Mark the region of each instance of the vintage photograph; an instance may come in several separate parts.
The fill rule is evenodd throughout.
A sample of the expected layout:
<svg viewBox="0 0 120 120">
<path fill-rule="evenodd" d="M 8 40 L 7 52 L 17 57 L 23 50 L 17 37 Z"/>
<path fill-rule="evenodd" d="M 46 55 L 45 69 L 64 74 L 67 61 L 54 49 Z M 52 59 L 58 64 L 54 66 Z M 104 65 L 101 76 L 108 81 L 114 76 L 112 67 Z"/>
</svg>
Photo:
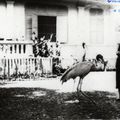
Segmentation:
<svg viewBox="0 0 120 120">
<path fill-rule="evenodd" d="M 69 120 L 92 119 L 120 119 L 120 0 L 1 0 L 0 3 L 0 120 Z"/>
</svg>

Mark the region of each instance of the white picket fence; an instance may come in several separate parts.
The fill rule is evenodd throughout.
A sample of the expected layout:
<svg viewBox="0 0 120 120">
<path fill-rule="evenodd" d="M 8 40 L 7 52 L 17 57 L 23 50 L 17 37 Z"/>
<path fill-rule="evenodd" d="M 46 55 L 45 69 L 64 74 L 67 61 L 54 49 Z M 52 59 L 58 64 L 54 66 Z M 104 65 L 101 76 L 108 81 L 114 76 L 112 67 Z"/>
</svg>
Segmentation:
<svg viewBox="0 0 120 120">
<path fill-rule="evenodd" d="M 2 76 L 6 76 L 8 78 L 13 75 L 24 74 L 29 74 L 27 75 L 35 74 L 36 72 L 40 74 L 52 74 L 52 58 L 9 58 L 11 59 L 7 58 L 2 58 L 4 59 L 0 59 L 0 75 Z"/>
</svg>

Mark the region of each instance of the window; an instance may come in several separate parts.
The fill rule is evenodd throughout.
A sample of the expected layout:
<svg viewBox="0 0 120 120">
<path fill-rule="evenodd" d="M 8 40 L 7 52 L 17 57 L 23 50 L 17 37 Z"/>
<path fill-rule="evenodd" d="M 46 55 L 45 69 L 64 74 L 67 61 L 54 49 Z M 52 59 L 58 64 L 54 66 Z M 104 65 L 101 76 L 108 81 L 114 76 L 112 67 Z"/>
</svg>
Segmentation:
<svg viewBox="0 0 120 120">
<path fill-rule="evenodd" d="M 45 36 L 45 39 L 49 39 L 51 36 L 52 35 L 51 43 L 52 42 L 56 42 L 56 17 L 51 16 L 53 17 L 49 16 L 38 16 L 38 38 L 40 38 L 44 36 Z"/>
<path fill-rule="evenodd" d="M 104 21 L 103 14 L 103 10 L 99 8 L 91 8 L 90 11 L 90 42 L 92 43 L 99 44 L 103 44 L 104 42 Z"/>
</svg>

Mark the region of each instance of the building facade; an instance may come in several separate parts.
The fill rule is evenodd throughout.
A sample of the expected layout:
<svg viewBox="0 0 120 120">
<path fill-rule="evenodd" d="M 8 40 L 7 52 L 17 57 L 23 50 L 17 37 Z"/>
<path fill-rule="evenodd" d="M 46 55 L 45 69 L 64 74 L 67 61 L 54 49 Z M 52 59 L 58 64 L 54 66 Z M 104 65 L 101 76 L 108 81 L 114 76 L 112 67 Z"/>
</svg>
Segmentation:
<svg viewBox="0 0 120 120">
<path fill-rule="evenodd" d="M 84 41 L 87 45 L 87 58 L 95 58 L 96 54 L 101 54 L 107 59 L 111 59 L 116 58 L 116 54 L 117 46 L 120 40 L 120 24 L 119 20 L 120 16 L 119 12 L 112 12 L 119 7 L 115 4 L 106 3 L 108 1 L 100 0 L 97 1 L 93 0 L 38 0 L 4 0 L 0 2 L 0 27 L 1 25 L 0 34 L 0 40 L 1 54 L 7 55 L 11 56 L 16 55 L 28 56 L 33 54 L 32 51 L 32 43 L 33 45 L 32 36 L 33 31 L 39 39 L 44 36 L 48 39 L 52 34 L 52 41 L 53 43 L 57 41 L 61 44 L 61 56 L 64 58 L 69 58 L 71 55 L 79 59 L 82 55 L 81 53 L 82 49 L 81 45 Z"/>
</svg>

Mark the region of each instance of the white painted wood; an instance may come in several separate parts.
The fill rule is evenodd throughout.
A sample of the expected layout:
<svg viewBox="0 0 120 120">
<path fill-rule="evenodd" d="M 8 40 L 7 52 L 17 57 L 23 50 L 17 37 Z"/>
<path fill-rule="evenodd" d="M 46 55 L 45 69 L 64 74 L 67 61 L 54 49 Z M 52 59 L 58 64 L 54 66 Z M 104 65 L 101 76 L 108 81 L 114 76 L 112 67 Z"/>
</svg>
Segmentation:
<svg viewBox="0 0 120 120">
<path fill-rule="evenodd" d="M 64 43 L 67 43 L 68 39 L 68 31 L 67 33 L 68 29 L 68 26 L 67 21 L 68 23 L 67 18 L 67 16 L 57 16 L 57 41 Z"/>
</svg>

